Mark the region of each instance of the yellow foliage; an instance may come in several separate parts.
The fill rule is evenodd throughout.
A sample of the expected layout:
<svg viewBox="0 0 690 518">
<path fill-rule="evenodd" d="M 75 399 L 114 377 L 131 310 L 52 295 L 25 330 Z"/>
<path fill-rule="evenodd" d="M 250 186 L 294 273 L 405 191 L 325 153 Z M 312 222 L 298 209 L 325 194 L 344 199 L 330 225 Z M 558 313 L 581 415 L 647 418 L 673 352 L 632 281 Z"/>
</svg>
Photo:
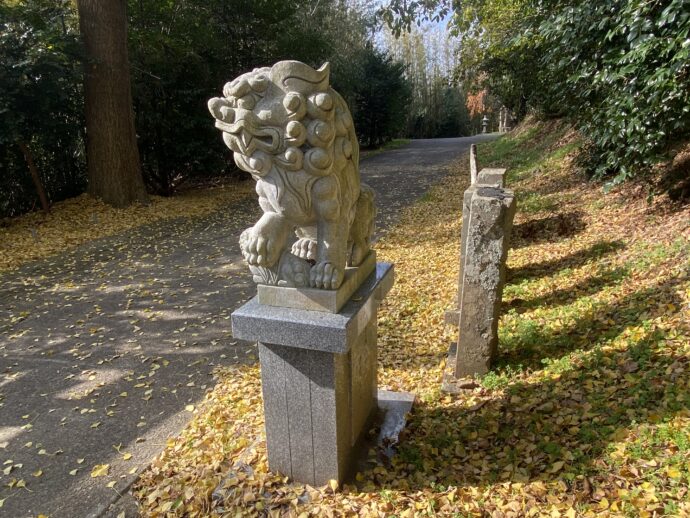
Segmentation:
<svg viewBox="0 0 690 518">
<path fill-rule="evenodd" d="M 144 515 L 161 514 L 165 508 L 179 516 L 390 516 L 553 516 L 688 515 L 688 456 L 690 437 L 690 338 L 688 260 L 690 256 L 690 207 L 665 212 L 621 191 L 604 197 L 599 187 L 575 177 L 567 159 L 543 159 L 512 184 L 520 200 L 540 198 L 553 202 L 518 212 L 500 329 L 501 345 L 497 368 L 461 395 L 444 395 L 438 391 L 448 347 L 455 336 L 443 323 L 443 312 L 452 305 L 457 283 L 461 193 L 467 187 L 464 161 L 420 202 L 403 213 L 399 223 L 376 246 L 380 259 L 396 264 L 396 284 L 379 311 L 379 386 L 417 393 L 418 400 L 396 456 L 386 465 L 372 451 L 370 468 L 339 488 L 333 481 L 322 488 L 305 487 L 267 469 L 259 366 L 242 366 L 218 370 L 218 383 L 196 410 L 188 427 L 168 444 L 136 484 L 135 493 Z M 221 499 L 210 499 L 216 487 Z"/>
<path fill-rule="evenodd" d="M 0 272 L 16 268 L 26 263 L 60 253 L 92 240 L 122 232 L 135 227 L 161 220 L 183 217 L 201 216 L 225 206 L 229 206 L 253 192 L 253 182 L 244 182 L 210 189 L 190 191 L 178 196 L 169 198 L 151 195 L 149 205 L 135 205 L 122 209 L 116 209 L 86 194 L 57 203 L 52 208 L 50 213 L 34 212 L 10 220 L 6 226 L 0 226 Z"/>
</svg>

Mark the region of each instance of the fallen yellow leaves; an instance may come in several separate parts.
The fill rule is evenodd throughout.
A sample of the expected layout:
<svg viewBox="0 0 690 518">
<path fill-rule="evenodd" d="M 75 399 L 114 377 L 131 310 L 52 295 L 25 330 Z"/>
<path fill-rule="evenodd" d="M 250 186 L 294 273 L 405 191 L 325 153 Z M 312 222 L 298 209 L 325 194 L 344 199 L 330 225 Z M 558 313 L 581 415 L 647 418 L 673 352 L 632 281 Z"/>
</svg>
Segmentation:
<svg viewBox="0 0 690 518">
<path fill-rule="evenodd" d="M 38 212 L 30 213 L 11 220 L 6 227 L 0 227 L 0 272 L 18 267 L 27 262 L 51 256 L 92 240 L 111 235 L 139 226 L 160 220 L 183 217 L 201 216 L 233 203 L 254 192 L 252 182 L 242 182 L 215 188 L 187 192 L 171 198 L 151 196 L 148 206 L 137 205 L 122 209 L 116 209 L 86 194 L 56 203 L 49 214 Z M 90 333 L 98 333 L 98 328 L 91 328 Z"/>
<path fill-rule="evenodd" d="M 110 465 L 108 464 L 97 464 L 99 465 L 95 465 L 90 474 L 92 478 L 107 476 L 109 472 Z"/>
<path fill-rule="evenodd" d="M 376 246 L 380 259 L 395 262 L 397 282 L 379 311 L 379 386 L 415 392 L 419 398 L 396 455 L 388 464 L 371 451 L 367 467 L 341 488 L 333 481 L 320 489 L 294 483 L 267 468 L 259 369 L 257 365 L 218 370 L 218 384 L 195 410 L 189 425 L 178 437 L 169 439 L 164 450 L 141 476 L 134 489 L 142 514 L 186 516 L 469 516 L 632 516 L 689 515 L 690 439 L 690 284 L 687 276 L 690 253 L 690 208 L 658 213 L 641 198 L 615 194 L 603 197 L 600 188 L 577 177 L 558 148 L 537 147 L 542 156 L 535 160 L 532 151 L 545 137 L 545 133 L 524 132 L 493 145 L 484 154 L 531 165 L 529 169 L 515 168 L 511 185 L 518 193 L 518 214 L 500 329 L 501 347 L 496 369 L 460 395 L 440 394 L 439 387 L 452 330 L 443 325 L 443 312 L 453 304 L 457 275 L 461 194 L 467 183 L 464 163 L 400 218 L 400 222 Z"/>
</svg>

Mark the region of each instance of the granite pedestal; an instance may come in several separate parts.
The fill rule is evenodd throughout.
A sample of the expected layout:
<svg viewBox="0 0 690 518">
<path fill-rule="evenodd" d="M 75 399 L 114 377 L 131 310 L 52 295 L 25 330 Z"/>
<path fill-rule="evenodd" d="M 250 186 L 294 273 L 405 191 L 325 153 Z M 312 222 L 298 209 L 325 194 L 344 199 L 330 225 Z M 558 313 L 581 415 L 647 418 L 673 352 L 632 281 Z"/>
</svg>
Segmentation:
<svg viewBox="0 0 690 518">
<path fill-rule="evenodd" d="M 392 287 L 394 275 L 392 264 L 378 263 L 374 271 L 362 283 L 338 313 L 264 305 L 255 297 L 232 314 L 233 337 L 259 342 L 269 468 L 289 476 L 296 481 L 317 486 L 334 479 L 340 482 L 346 477 L 352 464 L 356 448 L 367 432 L 377 409 L 377 312 L 379 303 Z"/>
</svg>

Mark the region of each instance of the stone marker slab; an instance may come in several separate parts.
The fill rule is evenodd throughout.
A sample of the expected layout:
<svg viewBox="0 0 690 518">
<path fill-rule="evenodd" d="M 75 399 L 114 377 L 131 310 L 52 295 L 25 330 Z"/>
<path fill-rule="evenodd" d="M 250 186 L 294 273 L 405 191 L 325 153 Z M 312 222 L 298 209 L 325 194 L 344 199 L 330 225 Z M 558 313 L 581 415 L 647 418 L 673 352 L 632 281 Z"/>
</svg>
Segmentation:
<svg viewBox="0 0 690 518">
<path fill-rule="evenodd" d="M 455 307 L 446 311 L 444 315 L 444 323 L 457 326 L 459 319 L 459 302 L 461 298 L 463 282 L 463 262 L 466 255 L 465 251 L 466 245 L 468 224 L 470 219 L 471 205 L 472 197 L 478 186 L 475 182 L 463 193 L 463 200 L 461 218 L 462 216 L 460 254 L 459 262 L 458 285 L 455 303 Z"/>
<path fill-rule="evenodd" d="M 461 235 L 460 258 L 460 263 L 457 294 L 454 307 L 446 311 L 444 315 L 444 323 L 448 325 L 458 325 L 460 316 L 459 311 L 459 307 L 463 289 L 463 273 L 466 244 L 467 240 L 468 227 L 470 218 L 472 197 L 478 188 L 482 186 L 489 186 L 503 188 L 505 184 L 506 169 L 502 168 L 483 168 L 477 175 L 476 181 L 473 181 L 469 188 L 463 193 L 462 216 Z"/>
<path fill-rule="evenodd" d="M 505 280 L 505 265 L 508 249 L 508 242 L 515 210 L 515 198 L 512 191 L 503 189 L 478 185 L 472 196 L 462 267 L 462 291 L 459 295 L 458 351 L 454 373 L 456 378 L 487 373 L 497 352 L 498 336 L 498 323 L 503 287 Z"/>
<path fill-rule="evenodd" d="M 302 309 L 335 313 L 339 312 L 355 291 L 362 283 L 376 268 L 376 254 L 372 249 L 359 267 L 346 267 L 344 281 L 337 290 L 328 290 L 312 288 L 305 288 L 285 287 L 262 284 L 257 284 L 257 294 L 259 304 L 298 309 Z"/>
</svg>

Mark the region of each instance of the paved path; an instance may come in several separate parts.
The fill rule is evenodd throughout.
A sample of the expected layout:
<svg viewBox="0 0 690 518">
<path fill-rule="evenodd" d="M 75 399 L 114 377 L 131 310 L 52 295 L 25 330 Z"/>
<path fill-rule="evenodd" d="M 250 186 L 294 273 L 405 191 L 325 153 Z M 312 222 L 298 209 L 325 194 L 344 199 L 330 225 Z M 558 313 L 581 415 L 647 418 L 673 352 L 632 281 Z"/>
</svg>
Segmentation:
<svg viewBox="0 0 690 518">
<path fill-rule="evenodd" d="M 42 514 L 52 517 L 115 516 L 123 509 L 134 515 L 131 498 L 120 498 L 169 437 L 179 432 L 192 415 L 184 408 L 198 403 L 214 383 L 211 373 L 216 365 L 256 361 L 255 346 L 231 339 L 229 318 L 232 311 L 255 292 L 237 246 L 239 232 L 253 223 L 260 213 L 253 199 L 203 218 L 161 222 L 92 242 L 55 257 L 30 264 L 10 274 L 0 275 L 0 503 L 0 517 L 17 518 Z M 363 179 L 377 191 L 380 229 L 394 222 L 399 210 L 416 199 L 444 174 L 448 163 L 481 137 L 413 141 L 409 146 L 365 159 L 361 166 Z M 91 478 L 93 467 L 108 464 L 107 476 Z"/>
</svg>

